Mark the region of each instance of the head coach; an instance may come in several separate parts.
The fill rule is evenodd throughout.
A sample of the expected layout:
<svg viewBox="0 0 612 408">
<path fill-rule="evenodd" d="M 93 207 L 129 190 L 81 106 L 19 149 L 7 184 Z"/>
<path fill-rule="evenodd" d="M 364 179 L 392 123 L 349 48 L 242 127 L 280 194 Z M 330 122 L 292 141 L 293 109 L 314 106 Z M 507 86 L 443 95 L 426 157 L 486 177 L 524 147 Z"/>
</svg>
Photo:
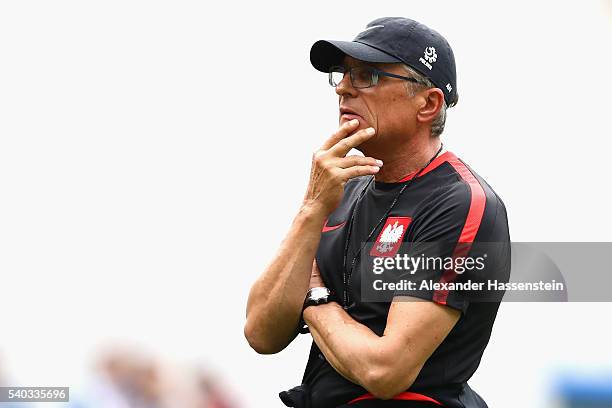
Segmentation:
<svg viewBox="0 0 612 408">
<path fill-rule="evenodd" d="M 309 182 L 302 205 L 275 257 L 253 285 L 248 298 L 245 335 L 251 347 L 259 353 L 279 353 L 300 333 L 310 332 L 313 342 L 301 385 L 279 394 L 285 405 L 296 407 L 486 407 L 484 400 L 466 384 L 479 365 L 499 307 L 499 302 L 471 302 L 456 291 L 444 288 L 412 293 L 406 302 L 399 295 L 388 302 L 363 301 L 357 271 L 364 259 L 396 255 L 402 243 L 442 241 L 453 243 L 452 257 L 465 256 L 476 242 L 509 242 L 506 207 L 488 184 L 452 152 L 444 150 L 441 139 L 448 109 L 458 101 L 455 62 L 450 45 L 439 33 L 418 22 L 404 18 L 376 18 L 351 41 L 316 41 L 310 52 L 311 64 L 326 74 L 339 99 L 339 127 L 314 154 Z M 453 281 L 454 270 L 440 270 L 439 282 Z M 346 156 L 353 147 L 365 156 Z"/>
</svg>

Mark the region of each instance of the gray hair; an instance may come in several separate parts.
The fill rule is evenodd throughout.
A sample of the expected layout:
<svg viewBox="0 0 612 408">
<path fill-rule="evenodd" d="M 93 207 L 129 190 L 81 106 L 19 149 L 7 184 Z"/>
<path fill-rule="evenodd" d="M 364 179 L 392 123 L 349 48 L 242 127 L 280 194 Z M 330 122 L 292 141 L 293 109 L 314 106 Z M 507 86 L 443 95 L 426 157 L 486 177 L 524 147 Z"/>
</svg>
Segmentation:
<svg viewBox="0 0 612 408">
<path fill-rule="evenodd" d="M 404 69 L 406 70 L 408 75 L 420 81 L 422 83 L 415 83 L 406 81 L 408 93 L 412 97 L 419 91 L 423 89 L 438 88 L 430 80 L 412 68 L 405 64 L 401 64 Z M 445 126 L 447 105 L 444 99 L 442 107 L 438 114 L 431 123 L 431 135 L 434 137 L 438 137 L 443 131 Z"/>
</svg>

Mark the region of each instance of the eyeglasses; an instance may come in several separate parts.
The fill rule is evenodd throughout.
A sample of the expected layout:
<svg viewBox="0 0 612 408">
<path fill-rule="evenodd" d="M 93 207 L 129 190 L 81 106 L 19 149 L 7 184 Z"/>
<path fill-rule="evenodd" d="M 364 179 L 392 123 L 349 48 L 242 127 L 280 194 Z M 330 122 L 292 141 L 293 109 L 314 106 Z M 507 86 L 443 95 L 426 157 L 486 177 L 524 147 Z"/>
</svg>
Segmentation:
<svg viewBox="0 0 612 408">
<path fill-rule="evenodd" d="M 377 84 L 380 76 L 383 76 L 400 79 L 424 85 L 428 85 L 426 83 L 415 78 L 403 76 L 383 71 L 370 66 L 358 66 L 347 69 L 341 66 L 334 66 L 329 69 L 329 84 L 333 87 L 337 87 L 343 79 L 346 72 L 349 72 L 349 76 L 353 87 L 359 89 L 371 87 Z"/>
</svg>

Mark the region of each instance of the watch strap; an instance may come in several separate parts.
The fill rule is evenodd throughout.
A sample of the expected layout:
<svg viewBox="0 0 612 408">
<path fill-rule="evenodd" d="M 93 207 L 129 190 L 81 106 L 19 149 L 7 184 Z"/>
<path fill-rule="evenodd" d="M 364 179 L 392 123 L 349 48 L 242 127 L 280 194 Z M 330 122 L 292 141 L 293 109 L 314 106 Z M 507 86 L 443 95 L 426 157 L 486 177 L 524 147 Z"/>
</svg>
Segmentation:
<svg viewBox="0 0 612 408">
<path fill-rule="evenodd" d="M 308 291 L 303 305 L 299 323 L 298 328 L 298 332 L 302 334 L 309 333 L 310 331 L 303 318 L 303 312 L 306 308 L 310 306 L 314 306 L 328 303 L 334 300 L 334 293 L 327 288 L 323 287 L 319 287 L 315 288 L 312 288 Z M 328 292 L 323 296 L 313 297 L 313 289 L 320 291 L 321 289 L 325 289 Z"/>
</svg>

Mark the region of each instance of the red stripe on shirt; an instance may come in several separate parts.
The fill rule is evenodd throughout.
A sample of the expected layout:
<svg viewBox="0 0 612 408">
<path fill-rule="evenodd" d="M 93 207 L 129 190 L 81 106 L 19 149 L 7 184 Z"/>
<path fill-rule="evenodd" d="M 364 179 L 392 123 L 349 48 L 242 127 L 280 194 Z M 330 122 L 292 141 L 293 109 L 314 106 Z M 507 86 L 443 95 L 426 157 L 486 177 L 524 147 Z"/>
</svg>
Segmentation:
<svg viewBox="0 0 612 408">
<path fill-rule="evenodd" d="M 441 406 L 443 405 L 440 402 L 430 397 L 420 394 L 412 392 L 404 392 L 399 394 L 392 398 L 392 400 L 403 400 L 422 401 L 431 402 Z M 376 397 L 370 393 L 367 393 L 348 402 L 348 405 L 358 401 L 365 400 L 369 400 L 376 399 Z"/>
<path fill-rule="evenodd" d="M 434 159 L 425 169 L 423 169 L 419 177 L 421 177 L 439 166 L 444 162 L 449 161 L 453 159 L 457 159 L 455 155 L 451 151 L 447 151 Z M 405 182 L 411 179 L 416 175 L 418 171 L 414 171 L 403 178 L 398 182 Z"/>
<path fill-rule="evenodd" d="M 486 199 L 485 193 L 480 183 L 466 165 L 456 157 L 448 158 L 448 161 L 463 180 L 469 186 L 471 195 L 471 200 L 468 214 L 457 244 L 453 252 L 453 258 L 463 257 L 467 256 L 478 231 L 484 214 Z M 433 300 L 438 303 L 446 304 L 448 296 L 448 289 L 434 291 Z M 455 279 L 457 274 L 451 269 L 445 271 L 440 281 L 442 283 L 450 282 Z"/>
</svg>

